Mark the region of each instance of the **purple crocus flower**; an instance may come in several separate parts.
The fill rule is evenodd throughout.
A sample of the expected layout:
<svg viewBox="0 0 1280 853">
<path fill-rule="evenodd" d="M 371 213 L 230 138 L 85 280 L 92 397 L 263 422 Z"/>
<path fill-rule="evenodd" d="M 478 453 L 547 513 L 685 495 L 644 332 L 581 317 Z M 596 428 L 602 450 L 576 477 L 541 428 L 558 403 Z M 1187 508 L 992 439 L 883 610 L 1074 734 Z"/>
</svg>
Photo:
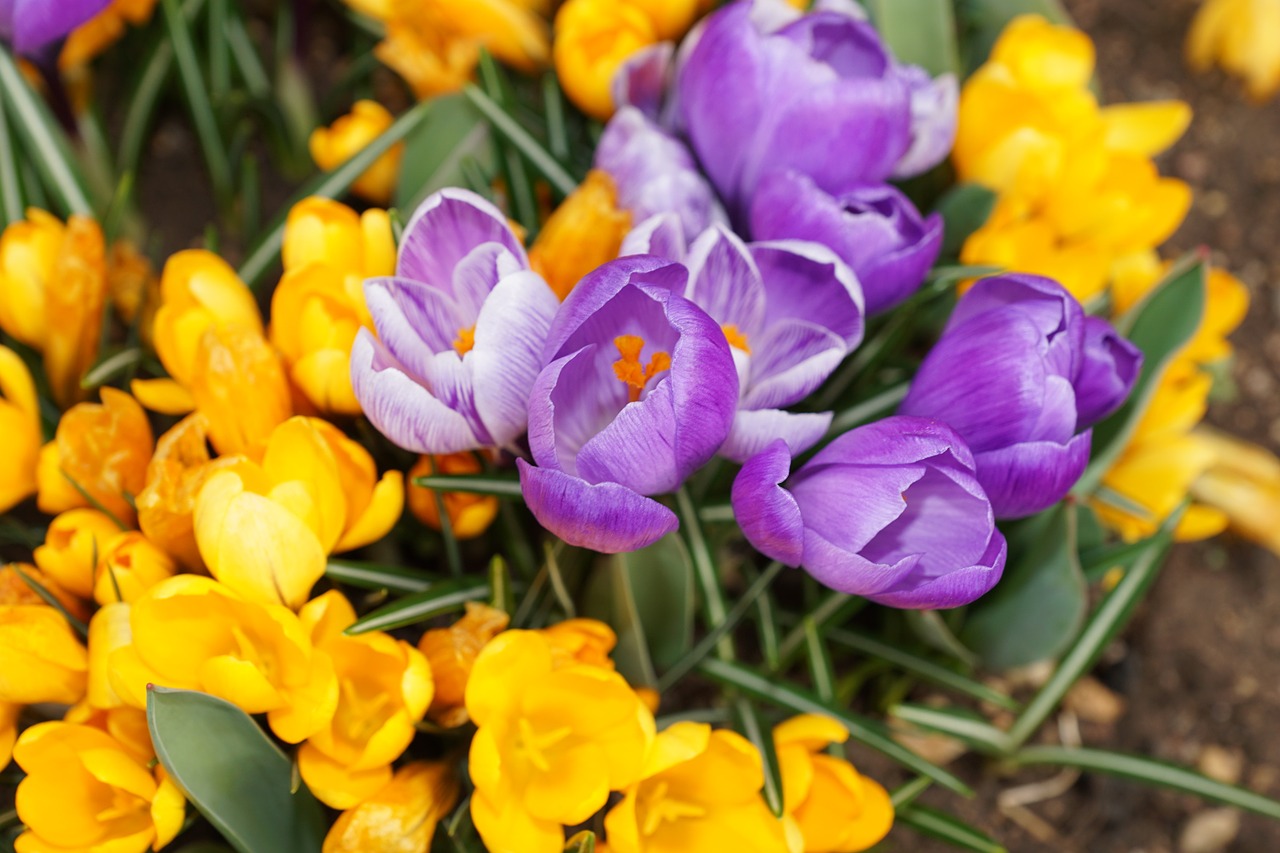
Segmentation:
<svg viewBox="0 0 1280 853">
<path fill-rule="evenodd" d="M 542 351 L 559 301 L 545 281 L 529 269 L 525 250 L 500 211 L 479 196 L 463 189 L 444 189 L 427 198 L 405 227 L 394 277 L 366 279 L 365 296 L 379 337 L 361 329 L 350 354 L 353 389 L 371 423 L 396 444 L 417 453 L 442 454 L 479 448 L 510 446 L 525 431 L 530 390 L 542 364 Z"/>
<path fill-rule="evenodd" d="M 909 89 L 912 121 L 912 140 L 909 148 L 895 166 L 892 178 L 907 178 L 926 172 L 947 157 L 953 147 L 958 123 L 959 84 L 953 74 L 944 74 L 934 79 L 922 68 L 916 66 L 900 65 L 897 70 Z"/>
<path fill-rule="evenodd" d="M 11 46 L 20 55 L 34 57 L 64 38 L 79 26 L 95 16 L 110 4 L 110 0 L 0 0 L 0 41 Z"/>
<path fill-rule="evenodd" d="M 791 456 L 784 442 L 776 440 L 742 467 L 731 490 L 734 513 L 747 539 L 760 552 L 787 565 L 802 567 L 825 586 L 893 607 L 920 609 L 948 608 L 968 604 L 990 590 L 1001 577 L 1008 547 L 994 524 L 992 507 L 976 476 L 973 454 L 954 430 L 937 420 L 898 416 L 853 429 L 836 439 L 792 475 Z"/>
<path fill-rule="evenodd" d="M 1119 408 L 1127 398 L 1136 381 L 1142 365 L 1142 353 L 1138 348 L 1118 334 L 1107 320 L 1089 315 L 1085 320 L 1083 362 L 1075 385 L 1078 420 L 1078 427 L 1082 428 L 1099 422 Z"/>
<path fill-rule="evenodd" d="M 796 239 L 813 241 L 828 246 L 852 268 L 863 288 L 868 314 L 877 314 L 902 302 L 921 285 L 941 250 L 944 223 L 937 213 L 923 219 L 907 197 L 889 184 L 860 185 L 834 196 L 817 187 L 809 178 L 793 171 L 775 172 L 764 179 L 752 200 L 751 231 L 756 240 Z"/>
<path fill-rule="evenodd" d="M 769 172 L 792 169 L 811 178 L 821 188 L 834 194 L 859 184 L 882 182 L 901 170 L 898 165 L 912 151 L 910 169 L 917 169 L 932 157 L 946 155 L 944 117 L 928 106 L 940 100 L 921 88 L 921 72 L 895 62 L 870 23 L 836 11 L 820 10 L 794 19 L 770 5 L 739 1 L 713 14 L 676 74 L 681 122 L 696 154 L 735 218 L 746 217 L 754 190 Z"/>
<path fill-rule="evenodd" d="M 609 174 L 616 184 L 620 206 L 632 213 L 632 222 L 640 222 L 658 213 L 672 212 L 679 216 L 687 240 L 691 240 L 712 224 L 725 221 L 726 217 L 714 191 L 700 172 L 692 155 L 684 144 L 633 107 L 623 107 L 610 119 L 596 149 L 594 165 Z"/>
<path fill-rule="evenodd" d="M 1088 462 L 1091 436 L 1088 419 L 1081 417 L 1077 386 L 1092 393 L 1096 375 L 1108 371 L 1101 364 L 1084 369 L 1086 322 L 1080 305 L 1065 289 L 1050 279 L 1027 275 L 1009 275 L 980 280 L 959 302 L 942 335 L 923 362 L 899 410 L 900 414 L 939 418 L 954 427 L 974 452 L 978 476 L 999 518 L 1015 518 L 1039 512 L 1060 500 L 1076 482 Z M 1127 395 L 1136 371 L 1118 361 L 1112 368 Z M 1127 362 L 1133 353 L 1123 348 L 1095 347 L 1093 352 L 1100 362 L 1120 354 Z M 1093 415 L 1102 405 L 1090 403 Z"/>
<path fill-rule="evenodd" d="M 524 498 L 540 523 L 567 543 L 615 554 L 645 547 L 679 527 L 674 513 L 650 497 L 672 491 L 716 452 L 730 431 L 738 396 L 737 375 L 729 347 L 718 325 L 701 309 L 680 295 L 689 280 L 686 268 L 652 256 L 632 256 L 610 262 L 593 271 L 575 287 L 554 320 L 545 349 L 545 366 L 538 376 L 529 403 L 529 442 L 537 467 L 517 459 Z"/>
</svg>

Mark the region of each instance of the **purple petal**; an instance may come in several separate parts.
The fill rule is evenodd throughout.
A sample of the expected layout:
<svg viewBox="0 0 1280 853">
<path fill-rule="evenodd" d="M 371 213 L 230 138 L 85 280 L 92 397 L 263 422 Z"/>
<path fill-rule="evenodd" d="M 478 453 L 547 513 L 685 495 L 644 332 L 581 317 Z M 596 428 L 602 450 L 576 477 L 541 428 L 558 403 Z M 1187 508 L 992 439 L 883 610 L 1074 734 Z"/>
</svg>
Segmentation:
<svg viewBox="0 0 1280 853">
<path fill-rule="evenodd" d="M 398 277 L 367 278 L 364 285 L 366 301 L 380 339 L 414 375 L 421 377 L 430 369 L 429 363 L 436 353 L 450 351 L 461 330 L 470 326 L 457 305 L 446 293 L 422 282 Z"/>
<path fill-rule="evenodd" d="M 672 384 L 669 378 L 663 378 L 650 388 L 640 401 L 627 403 L 604 428 L 581 447 L 576 460 L 578 476 L 589 483 L 616 482 L 639 494 L 652 495 L 670 492 L 678 488 L 683 479 L 676 457 L 674 442 L 679 430 L 672 400 Z"/>
<path fill-rule="evenodd" d="M 682 481 L 713 456 L 729 434 L 739 399 L 739 387 L 736 367 L 727 342 L 718 325 L 703 311 L 687 299 L 673 295 L 668 303 L 667 312 L 670 323 L 681 334 L 671 354 L 672 362 L 669 380 L 672 386 L 676 422 L 675 451 L 677 470 Z"/>
<path fill-rule="evenodd" d="M 906 609 L 946 609 L 970 604 L 995 587 L 1003 573 L 1007 556 L 1007 543 L 1004 536 L 996 529 L 984 555 L 975 565 L 956 569 L 929 579 L 912 580 L 898 588 L 892 588 L 868 597 L 880 605 Z"/>
<path fill-rule="evenodd" d="M 1084 428 L 1100 421 L 1118 409 L 1128 397 L 1141 370 L 1143 355 L 1139 349 L 1118 334 L 1108 321 L 1098 317 L 1085 317 L 1083 361 L 1075 385 L 1076 406 L 1078 411 L 1078 428 Z"/>
<path fill-rule="evenodd" d="M 1092 433 L 1086 430 L 1065 444 L 1050 442 L 1027 442 L 976 454 L 978 478 L 989 496 L 996 517 L 1006 519 L 1025 517 L 1044 510 L 1061 500 L 1076 483 L 1088 463 Z"/>
<path fill-rule="evenodd" d="M 626 386 L 615 380 L 607 360 L 599 356 L 599 346 L 592 344 L 553 361 L 539 373 L 530 396 L 528 431 L 531 450 L 540 467 L 562 470 L 577 477 L 577 453 L 586 443 L 609 423 L 627 402 Z M 581 393 L 587 388 L 592 393 Z"/>
<path fill-rule="evenodd" d="M 690 283 L 686 296 L 706 312 L 721 326 L 732 325 L 749 338 L 757 334 L 765 323 L 765 292 L 761 275 L 745 243 L 724 226 L 716 225 L 704 232 L 691 246 L 685 263 L 689 271 Z"/>
<path fill-rule="evenodd" d="M 1011 274 L 981 279 L 960 299 L 944 330 L 944 334 L 973 317 L 991 310 L 1016 310 L 1029 317 L 1049 343 L 1048 360 L 1053 371 L 1069 378 L 1075 378 L 1079 372 L 1084 342 L 1083 310 L 1077 300 L 1057 282 L 1041 276 Z"/>
<path fill-rule="evenodd" d="M 731 496 L 735 517 L 745 536 L 754 548 L 766 556 L 793 567 L 800 565 L 803 555 L 804 528 L 799 507 L 789 492 L 780 486 L 790 473 L 791 455 L 784 440 L 776 440 L 745 463 L 735 479 Z"/>
<path fill-rule="evenodd" d="M 851 16 L 826 12 L 815 12 L 802 17 L 778 31 L 778 35 L 802 47 L 807 55 L 831 67 L 843 79 L 856 80 L 881 77 L 891 70 L 893 61 L 875 29 L 867 22 Z"/>
<path fill-rule="evenodd" d="M 517 459 L 523 493 L 529 508 L 542 526 L 569 544 L 605 553 L 618 553 L 640 550 L 679 528 L 678 518 L 670 509 L 653 500 L 615 483 L 589 484 L 582 480 L 559 471 L 531 466 L 522 459 Z"/>
<path fill-rule="evenodd" d="M 0 32 L 6 40 L 11 42 L 16 53 L 26 56 L 33 56 L 49 45 L 69 35 L 72 31 L 98 14 L 110 4 L 110 0 L 7 0 L 0 8 Z"/>
<path fill-rule="evenodd" d="M 945 159 L 950 152 L 955 140 L 958 118 L 959 89 L 955 76 L 948 73 L 933 79 L 924 69 L 914 66 L 899 66 L 899 73 L 910 91 L 911 129 L 911 146 L 895 166 L 892 177 L 896 179 L 913 177 L 928 171 Z"/>
<path fill-rule="evenodd" d="M 953 428 L 938 419 L 898 415 L 858 427 L 840 436 L 824 448 L 805 466 L 806 470 L 833 464 L 896 465 L 931 459 L 938 465 L 943 456 L 952 461 L 951 466 L 972 472 L 975 463 L 971 451 Z"/>
<path fill-rule="evenodd" d="M 832 412 L 810 413 L 795 413 L 775 409 L 739 410 L 735 416 L 729 436 L 718 453 L 731 461 L 742 462 L 760 452 L 775 440 L 783 440 L 792 456 L 802 453 L 818 442 L 828 430 L 833 416 Z"/>
<path fill-rule="evenodd" d="M 472 373 L 475 410 L 496 446 L 508 446 L 525 432 L 530 392 L 542 366 L 541 358 L 552 319 L 560 306 L 559 300 L 543 279 L 535 273 L 527 271 L 509 276 L 498 283 L 480 311 L 475 328 L 474 347 L 464 358 Z"/>
<path fill-rule="evenodd" d="M 864 297 L 861 287 L 852 271 L 831 249 L 816 243 L 792 240 L 750 244 L 750 250 L 763 278 L 766 295 L 766 314 L 771 323 L 793 318 L 826 328 L 844 340 L 850 351 L 861 342 L 865 327 Z"/>
<path fill-rule="evenodd" d="M 361 329 L 353 345 L 350 362 L 353 389 L 362 409 L 375 427 L 399 446 L 416 453 L 445 454 L 476 449 L 486 444 L 473 431 L 467 419 L 432 395 L 430 391 L 412 378 L 390 352 L 365 329 Z"/>
<path fill-rule="evenodd" d="M 844 341 L 831 331 L 811 323 L 794 320 L 786 320 L 772 326 L 754 342 L 755 350 L 750 359 L 747 387 L 743 389 L 741 407 L 747 409 L 766 409 L 792 405 L 807 396 L 827 379 L 848 353 Z"/>
<path fill-rule="evenodd" d="M 670 42 L 663 42 L 642 48 L 626 60 L 614 75 L 611 87 L 614 104 L 620 108 L 626 106 L 635 108 L 651 121 L 660 122 L 664 99 L 673 75 L 675 45 Z"/>
<path fill-rule="evenodd" d="M 652 255 L 676 263 L 684 263 L 688 252 L 688 248 L 682 224 L 678 216 L 673 213 L 660 213 L 649 217 L 630 231 L 624 239 L 619 253 L 620 257 L 635 255 Z"/>
<path fill-rule="evenodd" d="M 528 262 L 525 250 L 500 211 L 489 202 L 473 192 L 456 188 L 447 188 L 432 194 L 417 209 L 405 227 L 399 251 L 397 270 L 399 276 L 427 283 L 434 287 L 452 290 L 455 268 L 476 248 L 487 243 L 494 243 L 506 250 L 511 256 L 516 268 L 528 269 Z"/>
</svg>

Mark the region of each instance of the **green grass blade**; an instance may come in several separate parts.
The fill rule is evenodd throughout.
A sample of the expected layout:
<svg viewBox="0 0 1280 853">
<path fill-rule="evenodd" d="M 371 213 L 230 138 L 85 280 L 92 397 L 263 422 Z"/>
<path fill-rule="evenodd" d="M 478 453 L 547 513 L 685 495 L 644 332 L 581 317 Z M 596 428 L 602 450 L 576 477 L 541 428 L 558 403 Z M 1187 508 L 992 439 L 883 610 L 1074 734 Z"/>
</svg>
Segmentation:
<svg viewBox="0 0 1280 853">
<path fill-rule="evenodd" d="M 22 220 L 25 214 L 25 206 L 18 174 L 16 154 L 10 132 L 9 121 L 4 111 L 0 109 L 0 216 L 3 216 L 3 225 Z"/>
<path fill-rule="evenodd" d="M 64 617 L 72 629 L 84 639 L 88 638 L 88 626 L 69 612 L 61 602 L 39 582 L 25 572 L 18 563 L 13 563 L 12 567 L 19 577 L 30 588 L 47 604 Z"/>
<path fill-rule="evenodd" d="M 883 391 L 878 394 L 839 413 L 833 418 L 827 433 L 827 437 L 835 437 L 855 427 L 890 414 L 905 397 L 909 388 L 909 383 L 904 382 Z"/>
<path fill-rule="evenodd" d="M 975 828 L 946 813 L 921 805 L 908 805 L 897 812 L 895 819 L 897 823 L 911 828 L 922 834 L 945 842 L 957 848 L 982 853 L 1006 853 L 1006 848 Z"/>
<path fill-rule="evenodd" d="M 755 746 L 762 759 L 764 775 L 763 797 L 775 816 L 781 817 L 784 809 L 782 778 L 772 732 L 761 720 L 756 708 L 749 700 L 739 697 L 734 703 L 734 716 L 739 732 Z"/>
<path fill-rule="evenodd" d="M 676 494 L 677 506 L 681 524 L 681 530 L 687 540 L 695 569 L 695 575 L 708 627 L 713 628 L 724 622 L 727 614 L 720 577 L 700 523 L 697 510 L 687 489 L 682 487 Z M 732 637 L 724 633 L 717 642 L 717 654 L 723 659 L 732 660 L 735 654 Z"/>
<path fill-rule="evenodd" d="M 485 92 L 473 85 L 468 85 L 464 90 L 464 94 L 484 115 L 499 134 L 523 154 L 538 172 L 549 181 L 555 190 L 562 195 L 569 195 L 579 184 L 568 172 L 540 143 Z"/>
<path fill-rule="evenodd" d="M 496 473 L 491 474 L 430 475 L 414 478 L 414 485 L 444 493 L 460 493 L 490 496 L 508 499 L 523 499 L 519 478 Z"/>
<path fill-rule="evenodd" d="M 325 575 L 332 580 L 362 589 L 377 590 L 385 589 L 396 593 L 407 594 L 423 592 L 441 580 L 426 574 L 408 569 L 356 561 L 330 558 L 326 568 Z"/>
<path fill-rule="evenodd" d="M 173 50 L 182 86 L 217 199 L 224 203 L 229 199 L 232 191 L 231 167 L 227 155 L 227 147 L 222 139 L 210 97 L 209 87 L 204 78 L 196 52 L 190 28 L 177 0 L 161 0 L 162 13 Z"/>
<path fill-rule="evenodd" d="M 977 715 L 961 709 L 937 708 L 905 703 L 894 706 L 891 712 L 892 716 L 906 723 L 940 733 L 962 741 L 987 754 L 999 754 L 1008 751 L 1008 739 L 1004 732 L 994 727 Z"/>
<path fill-rule="evenodd" d="M 374 631 L 384 631 L 422 622 L 439 615 L 463 609 L 467 602 L 484 600 L 491 596 L 489 580 L 468 578 L 443 581 L 432 584 L 424 591 L 401 599 L 372 612 L 347 628 L 344 633 L 353 635 Z"/>
</svg>

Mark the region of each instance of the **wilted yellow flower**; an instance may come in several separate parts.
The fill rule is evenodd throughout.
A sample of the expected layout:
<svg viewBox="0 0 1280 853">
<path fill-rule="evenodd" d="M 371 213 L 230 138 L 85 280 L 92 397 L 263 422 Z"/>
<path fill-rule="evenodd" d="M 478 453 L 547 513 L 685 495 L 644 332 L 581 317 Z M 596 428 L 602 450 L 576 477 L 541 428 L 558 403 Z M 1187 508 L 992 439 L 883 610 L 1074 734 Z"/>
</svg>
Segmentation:
<svg viewBox="0 0 1280 853">
<path fill-rule="evenodd" d="M 83 396 L 79 380 L 97 356 L 106 290 L 105 244 L 101 229 L 95 221 L 83 216 L 73 216 L 65 223 L 34 207 L 27 212 L 27 220 L 8 225 L 0 239 L 0 328 L 15 338 L 42 351 L 45 370 L 56 402 L 67 407 Z"/>
<path fill-rule="evenodd" d="M 66 412 L 60 420 L 54 439 L 40 453 L 37 474 L 39 489 L 37 502 L 41 511 L 52 515 L 72 508 L 93 506 L 90 497 L 124 524 L 133 524 L 135 513 L 130 500 L 145 487 L 146 468 L 153 450 L 153 436 L 145 412 L 131 396 L 112 387 L 100 388 L 101 404 L 81 403 Z"/>
<path fill-rule="evenodd" d="M 557 76 L 567 96 L 583 111 L 602 120 L 607 120 L 615 110 L 611 81 L 622 64 L 640 50 L 661 40 L 654 23 L 642 8 L 625 0 L 567 0 L 557 13 L 555 21 L 554 60 Z"/>
<path fill-rule="evenodd" d="M 713 730 L 703 723 L 679 722 L 658 734 L 646 759 L 642 779 L 626 790 L 624 799 L 608 812 L 605 822 L 610 848 L 615 853 L 681 853 L 696 850 L 732 850 L 744 853 L 787 853 L 788 847 L 781 822 L 770 811 L 761 795 L 764 779 L 761 755 L 749 741 L 730 730 Z"/>
<path fill-rule="evenodd" d="M 482 467 L 473 453 L 462 452 L 448 455 L 421 456 L 409 472 L 407 499 L 410 510 L 417 519 L 433 529 L 441 530 L 435 491 L 413 484 L 417 478 L 436 474 L 451 475 L 481 473 Z M 454 536 L 459 539 L 475 538 L 484 533 L 494 521 L 500 508 L 497 497 L 456 492 L 446 492 L 441 495 Z"/>
<path fill-rule="evenodd" d="M 631 227 L 631 214 L 617 206 L 616 188 L 611 177 L 603 171 L 591 170 L 584 181 L 556 210 L 545 223 L 529 252 L 530 267 L 542 276 L 562 300 L 587 273 L 617 257 L 624 238 Z"/>
<path fill-rule="evenodd" d="M 29 853 L 59 850 L 81 850 L 99 853 L 141 853 L 166 846 L 180 831 L 185 818 L 185 797 L 159 764 L 152 767 L 104 731 L 90 726 L 56 721 L 38 724 L 24 731 L 13 749 L 14 759 L 27 774 L 18 787 L 16 798 L 18 816 L 28 829 L 15 841 L 15 849 Z"/>
<path fill-rule="evenodd" d="M 86 64 L 113 44 L 123 35 L 126 23 L 136 26 L 142 26 L 148 22 L 158 0 L 113 0 L 110 4 L 95 16 L 72 31 L 64 43 L 58 58 L 59 68 L 64 71 Z"/>
<path fill-rule="evenodd" d="M 799 840 L 804 853 L 857 853 L 873 846 L 886 836 L 893 823 L 894 811 L 888 792 L 877 782 L 860 775 L 849 762 L 826 754 L 825 750 L 830 744 L 846 742 L 848 735 L 846 728 L 831 718 L 815 715 L 800 715 L 775 726 L 773 735 L 781 773 L 784 799 L 784 821 L 789 837 Z"/>
<path fill-rule="evenodd" d="M 430 717 L 442 727 L 455 727 L 465 724 L 469 719 L 465 706 L 465 690 L 476 658 L 487 643 L 508 627 L 509 619 L 508 613 L 478 602 L 467 602 L 465 615 L 449 627 L 432 629 L 425 632 L 419 641 L 418 648 L 426 657 L 430 665 L 435 688 L 434 695 L 429 711 Z"/>
<path fill-rule="evenodd" d="M 130 605 L 131 644 L 108 655 L 110 685 L 124 702 L 138 709 L 146 706 L 146 684 L 202 691 L 222 698 L 251 714 L 266 713 L 273 732 L 288 743 L 299 743 L 330 723 L 340 694 L 329 656 L 314 650 L 305 629 L 292 611 L 283 606 L 257 604 L 210 578 L 184 574 L 163 581 Z"/>
<path fill-rule="evenodd" d="M 458 797 L 458 781 L 451 766 L 445 763 L 417 761 L 400 768 L 388 784 L 371 797 L 340 815 L 326 836 L 322 853 L 420 853 L 429 847 L 439 821 L 453 809 Z"/>
<path fill-rule="evenodd" d="M 52 607 L 41 603 L 0 603 L 0 702 L 23 704 L 47 702 L 74 703 L 84 695 L 88 668 L 87 652 L 62 615 Z"/>
<path fill-rule="evenodd" d="M 324 571 L 327 554 L 359 547 L 382 537 L 397 521 L 403 506 L 403 479 L 399 472 L 388 472 L 378 481 L 375 464 L 366 450 L 327 422 L 314 418 L 293 417 L 271 433 L 260 465 L 245 459 L 235 466 L 213 473 L 202 486 L 195 504 L 194 529 L 201 556 L 213 576 L 253 601 L 300 607 L 306 600 L 311 587 Z"/>
<path fill-rule="evenodd" d="M 93 594 L 94 599 L 102 605 L 118 602 L 132 602 L 141 596 L 146 590 L 176 573 L 177 568 L 173 560 L 162 550 L 136 530 L 118 534 L 108 541 L 106 548 L 101 552 Z"/>
<path fill-rule="evenodd" d="M 597 619 L 577 618 L 563 621 L 541 630 L 541 634 L 551 643 L 553 662 L 556 667 L 579 664 L 597 667 L 610 671 L 616 669 L 610 655 L 617 643 L 617 636 L 611 627 Z"/>
<path fill-rule="evenodd" d="M 372 325 L 363 294 L 364 278 L 394 274 L 395 246 L 389 217 L 385 211 L 375 209 L 359 214 L 339 202 L 312 196 L 293 206 L 286 221 L 283 242 L 284 274 L 272 297 L 270 338 L 284 358 L 293 385 L 320 411 L 357 415 L 361 410 L 350 381 L 349 352 L 359 327 Z"/>
<path fill-rule="evenodd" d="M 5 512 L 37 491 L 37 464 L 42 443 L 39 403 L 31 374 L 22 360 L 13 350 L 0 345 L 0 435 L 4 435 L 6 447 L 3 459 L 0 463 L 0 513 Z"/>
<path fill-rule="evenodd" d="M 1272 97 L 1280 86 L 1280 2 L 1276 0 L 1205 0 L 1193 21 L 1186 43 L 1187 62 L 1197 71 L 1204 71 L 1216 63 L 1245 82 L 1250 97 L 1259 102 Z"/>
<path fill-rule="evenodd" d="M 107 268 L 108 293 L 115 309 L 126 324 L 137 324 L 141 339 L 149 344 L 153 343 L 154 320 L 160 304 L 160 290 L 159 281 L 149 260 L 128 240 L 117 240 L 108 253 Z"/>
<path fill-rule="evenodd" d="M 310 134 L 309 147 L 312 158 L 321 170 L 330 172 L 361 151 L 393 124 L 394 118 L 388 110 L 376 101 L 359 99 L 353 106 L 351 112 L 338 118 L 328 127 L 318 127 Z M 395 144 L 353 182 L 350 188 L 358 195 L 375 204 L 386 205 L 390 203 L 398 178 L 404 147 L 403 142 Z"/>
<path fill-rule="evenodd" d="M 98 563 L 111 541 L 122 533 L 114 520 L 98 510 L 78 507 L 59 514 L 48 527 L 44 544 L 36 548 L 33 556 L 36 564 L 62 588 L 84 600 L 93 597 Z"/>
<path fill-rule="evenodd" d="M 352 808 L 384 788 L 392 780 L 392 762 L 399 758 L 415 736 L 415 723 L 423 717 L 433 697 L 432 673 L 425 657 L 414 646 L 377 631 L 347 637 L 343 631 L 357 620 L 351 604 L 338 591 L 329 591 L 304 606 L 298 615 L 315 648 L 331 658 L 339 685 L 340 697 L 332 721 L 302 744 L 297 757 L 300 773 L 310 789 L 325 804 L 338 809 Z"/>
<path fill-rule="evenodd" d="M 471 802 L 471 814 L 478 832 L 490 850 L 559 853 L 564 842 L 562 825 L 580 824 L 607 803 L 609 791 L 625 789 L 640 778 L 644 757 L 654 733 L 653 717 L 619 675 L 595 666 L 573 665 L 555 668 L 551 644 L 541 633 L 509 630 L 494 638 L 477 657 L 466 690 L 466 707 L 478 729 L 472 741 L 469 768 L 476 789 Z"/>
<path fill-rule="evenodd" d="M 220 454 L 244 454 L 252 458 L 259 458 L 272 431 L 293 414 L 293 404 L 284 368 L 279 356 L 260 331 L 241 325 L 224 325 L 205 329 L 199 344 L 190 389 L 195 408 L 207 419 L 210 441 Z"/>
</svg>

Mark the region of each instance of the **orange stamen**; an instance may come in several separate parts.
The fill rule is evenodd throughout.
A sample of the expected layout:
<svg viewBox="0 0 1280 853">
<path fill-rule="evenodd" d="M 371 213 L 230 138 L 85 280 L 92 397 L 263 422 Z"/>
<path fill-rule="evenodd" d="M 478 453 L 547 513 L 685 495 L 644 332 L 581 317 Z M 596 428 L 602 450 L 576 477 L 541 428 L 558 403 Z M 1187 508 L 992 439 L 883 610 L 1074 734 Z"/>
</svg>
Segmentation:
<svg viewBox="0 0 1280 853">
<path fill-rule="evenodd" d="M 463 356 L 472 350 L 474 346 L 475 327 L 474 325 L 468 328 L 460 328 L 457 333 L 457 336 L 452 345 L 459 355 Z"/>
<path fill-rule="evenodd" d="M 671 362 L 669 354 L 665 352 L 655 352 L 646 366 L 641 366 L 640 359 L 644 344 L 644 339 L 633 335 L 622 335 L 615 338 L 614 343 L 622 357 L 613 364 L 614 372 L 618 379 L 629 386 L 629 402 L 637 402 L 647 382 L 657 374 L 670 368 Z"/>
<path fill-rule="evenodd" d="M 739 330 L 736 324 L 725 324 L 721 328 L 730 346 L 737 348 L 749 356 L 751 352 L 747 336 Z"/>
</svg>

